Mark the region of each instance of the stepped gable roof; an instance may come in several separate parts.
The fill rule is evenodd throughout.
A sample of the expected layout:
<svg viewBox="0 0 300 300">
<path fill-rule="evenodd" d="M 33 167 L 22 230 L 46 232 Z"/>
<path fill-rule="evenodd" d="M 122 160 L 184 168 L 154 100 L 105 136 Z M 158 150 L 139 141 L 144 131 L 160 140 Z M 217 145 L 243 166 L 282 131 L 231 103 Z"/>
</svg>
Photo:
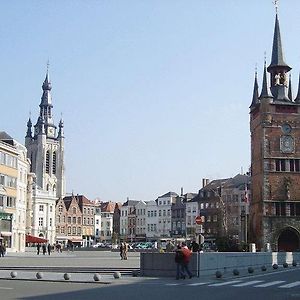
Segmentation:
<svg viewBox="0 0 300 300">
<path fill-rule="evenodd" d="M 73 199 L 75 199 L 76 200 L 81 210 L 84 205 L 90 206 L 94 206 L 94 203 L 88 199 L 83 195 L 73 195 L 69 196 L 65 196 L 64 199 L 65 204 L 68 210 Z"/>
</svg>

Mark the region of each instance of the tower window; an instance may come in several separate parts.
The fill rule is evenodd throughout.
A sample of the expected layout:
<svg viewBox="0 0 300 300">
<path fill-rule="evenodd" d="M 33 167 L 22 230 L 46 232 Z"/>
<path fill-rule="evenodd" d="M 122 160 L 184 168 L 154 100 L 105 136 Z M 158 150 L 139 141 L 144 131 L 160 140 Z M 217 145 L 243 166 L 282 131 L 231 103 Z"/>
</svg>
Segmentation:
<svg viewBox="0 0 300 300">
<path fill-rule="evenodd" d="M 278 171 L 286 171 L 286 160 L 284 159 L 276 159 L 275 162 L 275 170 Z"/>
<path fill-rule="evenodd" d="M 49 149 L 46 153 L 46 173 L 48 173 L 49 175 L 50 171 L 50 152 Z"/>
<path fill-rule="evenodd" d="M 56 155 L 57 157 L 56 152 L 53 153 L 52 166 L 52 174 L 56 174 Z"/>
</svg>

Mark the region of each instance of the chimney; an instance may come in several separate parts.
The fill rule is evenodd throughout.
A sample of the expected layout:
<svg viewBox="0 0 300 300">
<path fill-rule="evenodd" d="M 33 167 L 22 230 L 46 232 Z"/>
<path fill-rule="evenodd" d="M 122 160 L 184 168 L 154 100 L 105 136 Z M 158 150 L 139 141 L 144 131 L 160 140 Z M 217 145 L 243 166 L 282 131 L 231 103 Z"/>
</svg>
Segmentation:
<svg viewBox="0 0 300 300">
<path fill-rule="evenodd" d="M 209 184 L 209 179 L 205 178 L 203 178 L 202 181 L 202 188 L 203 188 L 207 185 Z"/>
<path fill-rule="evenodd" d="M 183 196 L 183 187 L 181 187 L 181 196 Z"/>
</svg>

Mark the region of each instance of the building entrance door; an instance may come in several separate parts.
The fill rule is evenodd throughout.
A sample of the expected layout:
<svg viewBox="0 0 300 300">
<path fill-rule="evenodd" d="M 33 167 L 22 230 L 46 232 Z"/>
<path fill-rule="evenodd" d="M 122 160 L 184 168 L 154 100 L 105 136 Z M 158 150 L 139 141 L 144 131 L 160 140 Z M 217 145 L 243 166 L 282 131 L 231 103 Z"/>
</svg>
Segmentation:
<svg viewBox="0 0 300 300">
<path fill-rule="evenodd" d="M 300 249 L 299 242 L 299 234 L 294 230 L 290 228 L 286 228 L 286 229 L 282 231 L 278 239 L 278 251 L 292 252 Z"/>
</svg>

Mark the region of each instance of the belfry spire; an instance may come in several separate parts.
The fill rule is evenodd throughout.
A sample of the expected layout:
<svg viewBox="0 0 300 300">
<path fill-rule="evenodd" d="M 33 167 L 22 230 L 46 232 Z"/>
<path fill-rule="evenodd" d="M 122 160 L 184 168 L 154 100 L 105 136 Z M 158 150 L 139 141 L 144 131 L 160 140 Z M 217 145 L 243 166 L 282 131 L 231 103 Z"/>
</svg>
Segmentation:
<svg viewBox="0 0 300 300">
<path fill-rule="evenodd" d="M 273 97 L 269 89 L 268 84 L 267 77 L 266 62 L 266 58 L 264 64 L 264 69 L 263 80 L 261 93 L 259 97 L 259 99 L 264 98 L 273 98 Z"/>
<path fill-rule="evenodd" d="M 259 95 L 258 88 L 257 75 L 257 71 L 256 69 L 255 74 L 254 84 L 253 93 L 252 102 L 250 106 L 250 109 L 254 108 L 259 102 Z"/>
<path fill-rule="evenodd" d="M 292 101 L 288 97 L 288 78 L 287 73 L 291 70 L 290 66 L 286 64 L 284 57 L 284 53 L 281 38 L 279 21 L 278 16 L 278 0 L 275 0 L 274 4 L 276 9 L 275 23 L 273 41 L 271 62 L 267 69 L 270 74 L 271 87 L 271 91 L 275 102 L 276 100 L 283 101 Z"/>
</svg>

